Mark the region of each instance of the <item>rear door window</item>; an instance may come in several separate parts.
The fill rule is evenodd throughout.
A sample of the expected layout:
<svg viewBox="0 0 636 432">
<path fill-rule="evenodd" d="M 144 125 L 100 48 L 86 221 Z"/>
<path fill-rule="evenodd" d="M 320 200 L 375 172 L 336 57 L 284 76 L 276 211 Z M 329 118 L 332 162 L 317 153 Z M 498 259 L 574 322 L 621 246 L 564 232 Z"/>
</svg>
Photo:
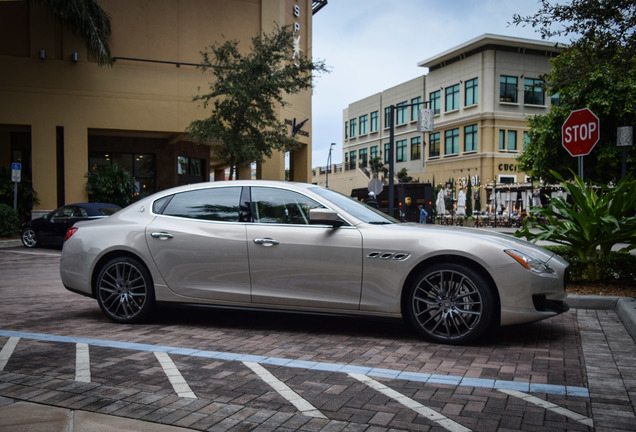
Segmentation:
<svg viewBox="0 0 636 432">
<path fill-rule="evenodd" d="M 203 189 L 179 193 L 174 195 L 163 211 L 163 215 L 193 219 L 228 222 L 239 222 L 239 206 L 242 187 L 223 187 L 217 188 Z"/>
</svg>

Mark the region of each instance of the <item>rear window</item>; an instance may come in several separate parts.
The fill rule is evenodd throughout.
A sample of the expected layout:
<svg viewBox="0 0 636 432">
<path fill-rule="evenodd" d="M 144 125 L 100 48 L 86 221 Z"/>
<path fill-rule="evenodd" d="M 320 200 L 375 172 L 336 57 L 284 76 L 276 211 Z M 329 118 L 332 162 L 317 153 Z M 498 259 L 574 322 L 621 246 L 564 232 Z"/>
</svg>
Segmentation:
<svg viewBox="0 0 636 432">
<path fill-rule="evenodd" d="M 121 209 L 118 207 L 105 207 L 103 208 L 99 208 L 98 211 L 101 215 L 104 215 L 109 216 L 115 213 Z"/>
</svg>

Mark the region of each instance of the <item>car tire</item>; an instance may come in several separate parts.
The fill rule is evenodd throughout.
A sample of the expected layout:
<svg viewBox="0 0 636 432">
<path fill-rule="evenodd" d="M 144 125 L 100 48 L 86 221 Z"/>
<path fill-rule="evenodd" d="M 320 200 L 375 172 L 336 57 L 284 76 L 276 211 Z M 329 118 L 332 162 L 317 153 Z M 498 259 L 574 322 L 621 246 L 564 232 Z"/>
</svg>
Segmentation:
<svg viewBox="0 0 636 432">
<path fill-rule="evenodd" d="M 146 321 L 150 316 L 154 308 L 155 302 L 154 289 L 151 277 L 145 266 L 135 259 L 127 257 L 117 257 L 107 262 L 99 271 L 95 284 L 95 294 L 99 305 L 104 314 L 113 321 L 120 323 L 137 323 Z"/>
<path fill-rule="evenodd" d="M 31 227 L 27 227 L 22 230 L 21 237 L 22 242 L 24 246 L 28 248 L 32 248 L 37 247 L 39 243 L 37 235 L 35 231 Z"/>
<path fill-rule="evenodd" d="M 419 274 L 409 288 L 405 301 L 406 313 L 411 324 L 425 338 L 434 342 L 459 345 L 475 341 L 483 337 L 491 330 L 495 330 L 498 324 L 496 321 L 498 316 L 496 309 L 497 302 L 491 286 L 479 273 L 466 266 L 450 263 L 440 263 L 427 268 Z"/>
</svg>

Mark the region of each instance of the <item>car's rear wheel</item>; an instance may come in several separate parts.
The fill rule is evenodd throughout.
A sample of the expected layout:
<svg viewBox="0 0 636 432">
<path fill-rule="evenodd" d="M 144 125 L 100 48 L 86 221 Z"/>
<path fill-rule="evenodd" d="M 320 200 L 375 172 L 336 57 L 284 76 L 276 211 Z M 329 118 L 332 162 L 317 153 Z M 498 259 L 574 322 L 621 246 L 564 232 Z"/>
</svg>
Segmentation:
<svg viewBox="0 0 636 432">
<path fill-rule="evenodd" d="M 22 242 L 26 247 L 31 248 L 36 247 L 38 244 L 38 240 L 36 232 L 30 227 L 26 227 L 22 232 L 21 237 Z"/>
<path fill-rule="evenodd" d="M 498 315 L 495 310 L 496 302 L 491 287 L 481 275 L 468 267 L 456 264 L 436 264 L 421 272 L 410 287 L 406 300 L 407 314 L 411 323 L 419 333 L 428 339 L 439 343 L 464 344 L 483 337 L 489 329 L 496 327 L 495 319 Z"/>
<path fill-rule="evenodd" d="M 101 269 L 96 280 L 96 295 L 100 308 L 111 320 L 121 323 L 132 323 L 141 322 L 147 319 L 153 310 L 155 301 L 152 280 L 144 265 L 135 259 L 127 257 L 117 257 L 106 263 Z"/>
</svg>

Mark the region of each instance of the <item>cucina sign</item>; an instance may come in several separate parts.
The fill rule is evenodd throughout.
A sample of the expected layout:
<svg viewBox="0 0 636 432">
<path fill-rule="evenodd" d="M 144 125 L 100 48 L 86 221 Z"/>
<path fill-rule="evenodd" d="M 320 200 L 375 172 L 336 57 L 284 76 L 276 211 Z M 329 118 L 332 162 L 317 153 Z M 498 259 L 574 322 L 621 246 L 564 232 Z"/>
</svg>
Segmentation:
<svg viewBox="0 0 636 432">
<path fill-rule="evenodd" d="M 517 171 L 517 167 L 515 164 L 501 163 L 498 166 L 499 171 L 515 172 Z"/>
</svg>

